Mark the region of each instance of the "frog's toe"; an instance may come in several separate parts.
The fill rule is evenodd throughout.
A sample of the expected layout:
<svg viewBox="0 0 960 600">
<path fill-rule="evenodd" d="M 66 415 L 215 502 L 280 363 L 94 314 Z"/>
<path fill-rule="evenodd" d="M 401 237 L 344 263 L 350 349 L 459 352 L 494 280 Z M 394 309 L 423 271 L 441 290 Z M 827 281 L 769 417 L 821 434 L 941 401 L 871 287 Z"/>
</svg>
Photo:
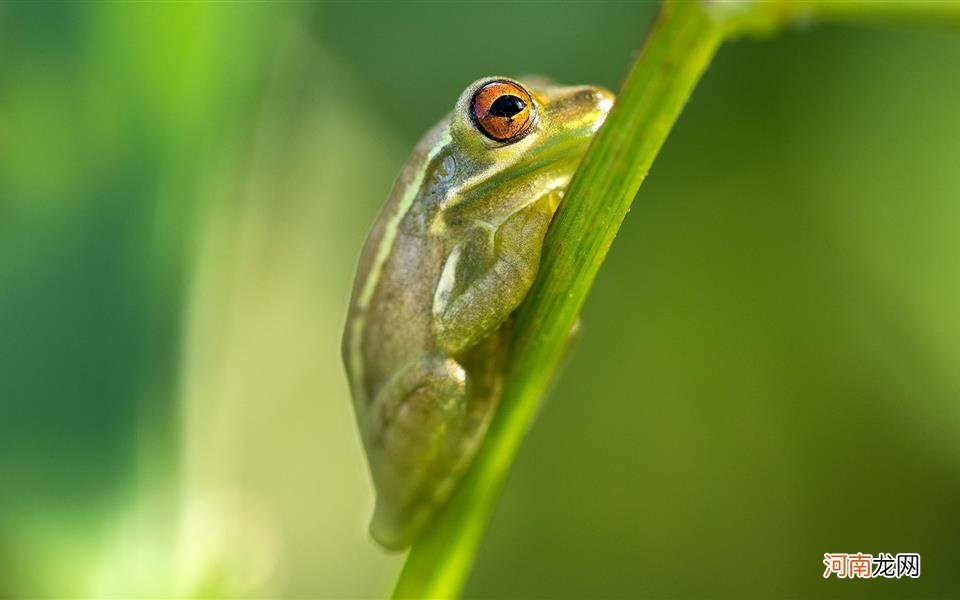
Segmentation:
<svg viewBox="0 0 960 600">
<path fill-rule="evenodd" d="M 371 537 L 384 548 L 391 551 L 401 551 L 410 546 L 425 522 L 426 515 L 418 515 L 412 518 L 397 511 L 378 499 L 376 505 L 369 529 Z"/>
</svg>

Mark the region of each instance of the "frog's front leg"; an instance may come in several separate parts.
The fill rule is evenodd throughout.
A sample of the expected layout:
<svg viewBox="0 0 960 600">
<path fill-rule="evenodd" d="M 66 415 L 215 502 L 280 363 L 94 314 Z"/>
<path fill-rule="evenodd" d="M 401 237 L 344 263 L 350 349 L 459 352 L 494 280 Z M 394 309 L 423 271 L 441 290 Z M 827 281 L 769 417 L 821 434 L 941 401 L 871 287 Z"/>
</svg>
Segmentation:
<svg viewBox="0 0 960 600">
<path fill-rule="evenodd" d="M 501 325 L 524 299 L 538 272 L 543 240 L 562 194 L 561 190 L 553 190 L 525 208 L 515 213 L 493 232 L 479 230 L 453 250 L 444 268 L 434 301 L 434 338 L 439 348 L 446 354 L 457 355 L 476 344 L 482 338 Z"/>
<path fill-rule="evenodd" d="M 447 499 L 462 460 L 461 439 L 467 413 L 467 376 L 461 365 L 453 359 L 431 356 L 414 361 L 390 379 L 376 396 L 371 410 L 372 428 L 378 435 L 370 441 L 376 463 L 373 470 L 378 492 L 375 511 L 370 530 L 373 537 L 385 547 L 399 549 L 407 546 L 435 507 Z"/>
</svg>

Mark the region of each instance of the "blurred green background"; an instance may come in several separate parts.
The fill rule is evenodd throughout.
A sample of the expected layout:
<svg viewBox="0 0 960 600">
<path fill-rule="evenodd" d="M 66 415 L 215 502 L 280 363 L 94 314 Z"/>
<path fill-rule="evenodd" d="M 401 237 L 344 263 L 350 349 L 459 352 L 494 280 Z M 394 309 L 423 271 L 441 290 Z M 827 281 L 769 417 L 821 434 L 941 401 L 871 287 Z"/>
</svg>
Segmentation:
<svg viewBox="0 0 960 600">
<path fill-rule="evenodd" d="M 373 497 L 339 358 L 339 338 L 355 261 L 364 236 L 412 144 L 450 108 L 464 85 L 481 75 L 540 73 L 563 82 L 618 86 L 656 10 L 650 3 L 393 4 L 303 3 L 0 3 L 0 597 L 171 597 L 368 598 L 387 594 L 403 560 L 376 548 L 365 533 Z M 822 26 L 724 46 L 680 118 L 628 218 L 584 310 L 582 338 L 512 470 L 465 594 L 474 598 L 649 597 L 958 597 L 960 593 L 960 201 L 960 35 L 930 30 Z M 824 581 L 823 552 L 921 552 L 920 580 Z"/>
</svg>

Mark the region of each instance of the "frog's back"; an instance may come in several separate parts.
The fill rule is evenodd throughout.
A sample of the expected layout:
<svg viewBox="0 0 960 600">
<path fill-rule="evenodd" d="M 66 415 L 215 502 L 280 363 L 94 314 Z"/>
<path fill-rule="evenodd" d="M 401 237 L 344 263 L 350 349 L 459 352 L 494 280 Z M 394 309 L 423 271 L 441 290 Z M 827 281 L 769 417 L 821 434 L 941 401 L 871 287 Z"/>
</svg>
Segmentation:
<svg viewBox="0 0 960 600">
<path fill-rule="evenodd" d="M 374 289 L 370 302 L 363 313 L 364 324 L 359 339 L 363 376 L 362 384 L 368 404 L 388 380 L 407 364 L 435 351 L 432 329 L 432 305 L 434 291 L 444 257 L 442 244 L 438 238 L 417 237 L 399 232 L 396 242 L 386 258 L 381 277 Z"/>
<path fill-rule="evenodd" d="M 357 277 L 353 288 L 347 322 L 342 341 L 342 351 L 359 420 L 365 412 L 380 387 L 407 362 L 433 349 L 432 314 L 433 295 L 445 258 L 442 238 L 430 234 L 424 222 L 411 212 L 425 188 L 424 181 L 430 177 L 429 167 L 448 132 L 445 124 L 440 124 L 424 136 L 403 168 L 383 209 L 368 236 L 360 257 Z"/>
</svg>

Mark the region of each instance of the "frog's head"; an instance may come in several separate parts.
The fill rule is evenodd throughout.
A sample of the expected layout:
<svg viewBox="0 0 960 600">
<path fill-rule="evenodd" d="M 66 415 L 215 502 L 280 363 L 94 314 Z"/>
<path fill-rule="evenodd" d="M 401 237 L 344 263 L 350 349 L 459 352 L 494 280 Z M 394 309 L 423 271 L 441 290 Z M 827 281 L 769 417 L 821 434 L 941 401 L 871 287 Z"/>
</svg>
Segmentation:
<svg viewBox="0 0 960 600">
<path fill-rule="evenodd" d="M 488 77 L 470 84 L 460 96 L 450 117 L 447 144 L 436 157 L 436 179 L 443 189 L 438 207 L 445 227 L 479 221 L 495 226 L 547 192 L 565 187 L 580 161 L 592 137 L 602 123 L 614 102 L 614 95 L 602 88 L 590 86 L 559 86 L 541 78 L 526 78 L 522 81 L 503 77 Z"/>
</svg>

